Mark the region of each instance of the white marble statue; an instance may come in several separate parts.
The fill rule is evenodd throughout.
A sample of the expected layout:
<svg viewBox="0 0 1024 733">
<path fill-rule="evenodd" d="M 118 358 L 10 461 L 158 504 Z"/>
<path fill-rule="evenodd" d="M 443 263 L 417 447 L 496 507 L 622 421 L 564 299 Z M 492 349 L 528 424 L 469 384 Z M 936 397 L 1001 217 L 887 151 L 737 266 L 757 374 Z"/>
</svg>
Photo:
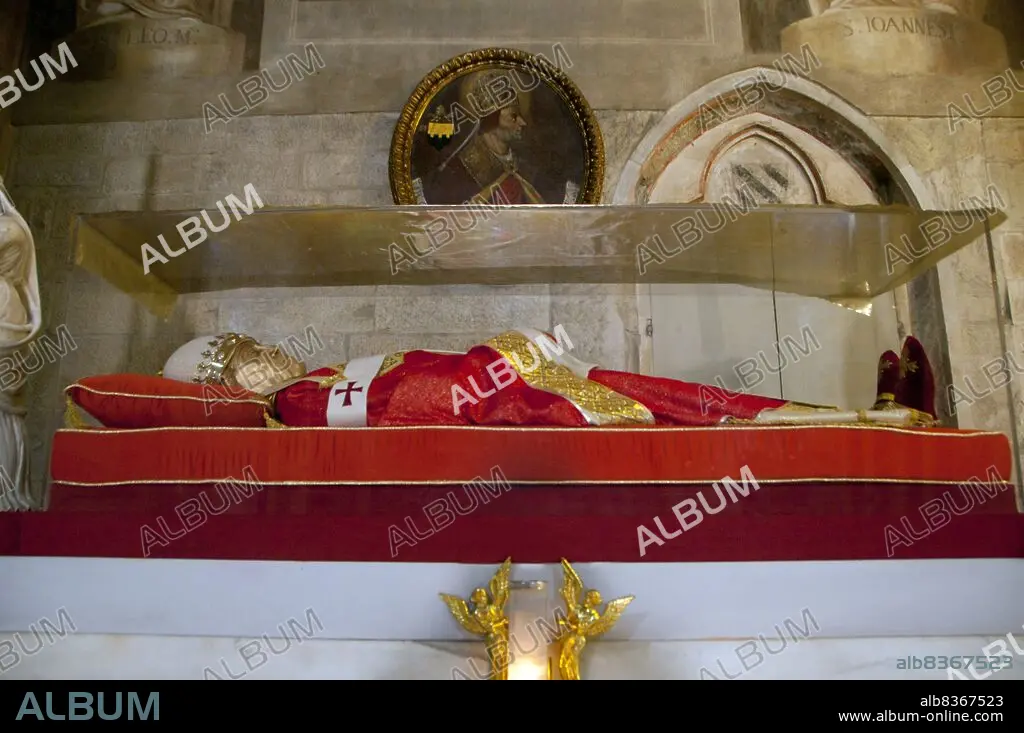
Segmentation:
<svg viewBox="0 0 1024 733">
<path fill-rule="evenodd" d="M 111 22 L 142 18 L 157 20 L 168 20 L 191 19 L 209 22 L 214 11 L 212 0 L 78 0 L 78 25 L 79 29 Z"/>
<path fill-rule="evenodd" d="M 28 345 L 41 329 L 41 308 L 33 237 L 24 219 L 15 208 L 0 178 L 0 359 L 11 359 L 17 350 Z M 0 511 L 43 509 L 44 495 L 33 496 L 29 473 L 29 461 L 25 423 L 26 408 L 23 399 L 24 384 L 27 375 L 17 372 L 24 360 L 14 359 L 15 370 L 5 370 L 0 389 Z M 17 374 L 16 381 L 7 385 L 7 376 Z"/>
<path fill-rule="evenodd" d="M 886 9 L 891 8 L 907 8 L 938 11 L 961 15 L 980 21 L 984 16 L 988 0 L 809 0 L 809 4 L 812 15 L 816 16 L 832 12 L 851 9 L 870 8 Z"/>
</svg>

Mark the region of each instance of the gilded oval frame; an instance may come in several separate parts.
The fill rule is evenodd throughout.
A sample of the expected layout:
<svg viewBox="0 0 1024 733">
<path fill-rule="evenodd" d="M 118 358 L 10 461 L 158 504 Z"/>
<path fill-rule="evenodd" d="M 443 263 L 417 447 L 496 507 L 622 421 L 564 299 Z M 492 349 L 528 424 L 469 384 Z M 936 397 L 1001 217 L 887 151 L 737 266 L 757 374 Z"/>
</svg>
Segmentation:
<svg viewBox="0 0 1024 733">
<path fill-rule="evenodd" d="M 509 68 L 539 74 L 541 81 L 557 94 L 575 122 L 583 147 L 583 181 L 575 204 L 598 204 L 601 200 L 605 170 L 604 144 L 599 125 L 590 106 L 578 88 L 564 72 L 542 56 L 507 48 L 488 48 L 465 53 L 453 58 L 432 70 L 418 85 L 402 110 L 393 135 L 389 159 L 389 176 L 392 195 L 396 205 L 421 205 L 413 183 L 412 158 L 418 130 L 435 96 L 467 74 L 492 68 Z"/>
</svg>

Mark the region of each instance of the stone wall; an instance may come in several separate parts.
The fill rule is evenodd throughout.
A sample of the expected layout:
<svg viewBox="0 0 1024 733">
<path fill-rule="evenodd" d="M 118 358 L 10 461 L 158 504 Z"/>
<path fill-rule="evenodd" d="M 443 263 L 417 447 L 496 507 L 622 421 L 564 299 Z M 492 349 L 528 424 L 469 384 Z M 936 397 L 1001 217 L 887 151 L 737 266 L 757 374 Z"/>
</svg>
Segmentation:
<svg viewBox="0 0 1024 733">
<path fill-rule="evenodd" d="M 552 55 L 552 45 L 561 44 L 573 62 L 572 77 L 594 107 L 601 109 L 666 109 L 689 90 L 710 63 L 743 55 L 743 44 L 739 0 L 630 0 L 621 3 L 604 0 L 525 0 L 512 4 L 494 0 L 434 0 L 426 13 L 418 0 L 266 0 L 262 42 L 264 62 L 279 58 L 313 41 L 331 69 L 345 69 L 347 73 L 335 83 L 335 94 L 353 109 L 398 109 L 426 71 L 467 50 L 496 46 Z"/>
<path fill-rule="evenodd" d="M 1002 318 L 1006 325 L 998 356 L 1006 354 L 1012 357 L 1005 360 L 1010 380 L 1009 389 L 1016 418 L 1016 439 L 1019 451 L 1024 452 L 1024 119 L 988 120 L 983 126 L 982 141 L 985 149 L 987 174 L 990 182 L 1004 192 L 1009 219 L 995 237 L 998 255 L 996 277 L 1002 297 L 999 307 L 1004 310 Z M 979 276 L 977 289 L 979 299 L 987 284 L 991 284 L 992 277 Z M 978 381 L 989 381 L 993 387 L 1005 381 L 1001 376 L 990 380 L 991 368 Z M 965 333 L 972 333 L 970 326 L 965 326 Z M 1018 465 L 1018 471 L 1024 472 L 1024 466 Z M 982 412 L 989 415 L 988 410 L 983 407 Z"/>
</svg>

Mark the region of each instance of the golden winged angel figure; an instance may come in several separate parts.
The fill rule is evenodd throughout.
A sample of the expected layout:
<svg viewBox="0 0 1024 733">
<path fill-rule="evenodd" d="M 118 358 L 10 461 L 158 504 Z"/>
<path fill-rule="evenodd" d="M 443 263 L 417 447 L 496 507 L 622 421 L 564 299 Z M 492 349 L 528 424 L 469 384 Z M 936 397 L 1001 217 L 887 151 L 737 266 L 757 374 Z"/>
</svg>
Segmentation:
<svg viewBox="0 0 1024 733">
<path fill-rule="evenodd" d="M 484 638 L 491 669 L 490 679 L 508 680 L 509 657 L 509 621 L 504 609 L 509 596 L 510 582 L 511 558 L 507 558 L 496 572 L 489 584 L 490 593 L 483 587 L 474 589 L 469 600 L 472 607 L 463 599 L 455 595 L 440 594 L 452 614 L 461 626 L 470 633 Z"/>
<path fill-rule="evenodd" d="M 599 610 L 603 600 L 598 590 L 590 589 L 585 592 L 582 580 L 566 559 L 562 559 L 564 578 L 561 594 L 566 604 L 566 618 L 558 620 L 563 629 L 559 659 L 560 676 L 562 680 L 580 680 L 580 656 L 589 639 L 595 638 L 609 631 L 617 622 L 626 608 L 635 599 L 632 595 L 614 599 L 608 603 L 603 613 Z"/>
</svg>

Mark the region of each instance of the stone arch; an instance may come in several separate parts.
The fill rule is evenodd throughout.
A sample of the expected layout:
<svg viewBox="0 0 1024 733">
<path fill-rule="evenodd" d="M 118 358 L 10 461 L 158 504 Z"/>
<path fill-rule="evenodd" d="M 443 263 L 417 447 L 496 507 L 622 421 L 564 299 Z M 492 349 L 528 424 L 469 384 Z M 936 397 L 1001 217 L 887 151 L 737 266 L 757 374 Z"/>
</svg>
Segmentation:
<svg viewBox="0 0 1024 733">
<path fill-rule="evenodd" d="M 748 124 L 716 145 L 707 159 L 700 181 L 701 196 L 694 201 L 707 201 L 718 200 L 713 191 L 713 177 L 718 166 L 729 158 L 730 154 L 746 145 L 762 142 L 769 151 L 790 162 L 806 186 L 798 188 L 798 193 L 803 193 L 799 189 L 806 188 L 807 200 L 798 203 L 823 205 L 828 203 L 824 186 L 819 172 L 813 162 L 803 150 L 785 135 L 759 122 L 755 121 Z"/>
<path fill-rule="evenodd" d="M 680 158 L 709 162 L 707 155 L 694 152 L 694 143 L 724 125 L 737 124 L 749 117 L 751 122 L 739 134 L 759 135 L 775 144 L 790 137 L 779 133 L 778 125 L 787 125 L 835 153 L 873 193 L 879 204 L 907 204 L 922 209 L 942 209 L 936 194 L 911 165 L 897 144 L 869 117 L 835 92 L 798 74 L 774 68 L 755 67 L 721 77 L 694 92 L 671 109 L 638 144 L 623 169 L 613 190 L 612 204 L 629 205 L 653 203 L 651 197 L 667 168 Z M 910 332 L 922 339 L 934 359 L 940 390 L 952 381 L 943 307 L 951 308 L 956 295 L 952 275 L 940 267 L 895 293 L 899 339 Z M 644 336 L 643 322 L 651 315 L 650 287 L 642 285 L 637 287 L 641 324 L 641 367 L 645 372 L 652 368 L 652 339 Z M 694 201 L 695 197 L 660 199 L 657 203 Z M 832 200 L 823 184 L 821 202 Z M 797 155 L 795 160 L 806 164 L 806 156 Z"/>
<path fill-rule="evenodd" d="M 834 92 L 799 75 L 773 68 L 756 67 L 721 77 L 694 92 L 667 112 L 661 121 L 640 142 L 621 173 L 612 198 L 612 204 L 647 204 L 647 194 L 660 173 L 680 152 L 719 123 L 757 112 L 786 122 L 816 138 L 833 150 L 841 151 L 852 167 L 879 192 L 881 200 L 888 203 L 905 203 L 924 209 L 937 208 L 935 197 L 895 143 L 867 116 Z"/>
</svg>

